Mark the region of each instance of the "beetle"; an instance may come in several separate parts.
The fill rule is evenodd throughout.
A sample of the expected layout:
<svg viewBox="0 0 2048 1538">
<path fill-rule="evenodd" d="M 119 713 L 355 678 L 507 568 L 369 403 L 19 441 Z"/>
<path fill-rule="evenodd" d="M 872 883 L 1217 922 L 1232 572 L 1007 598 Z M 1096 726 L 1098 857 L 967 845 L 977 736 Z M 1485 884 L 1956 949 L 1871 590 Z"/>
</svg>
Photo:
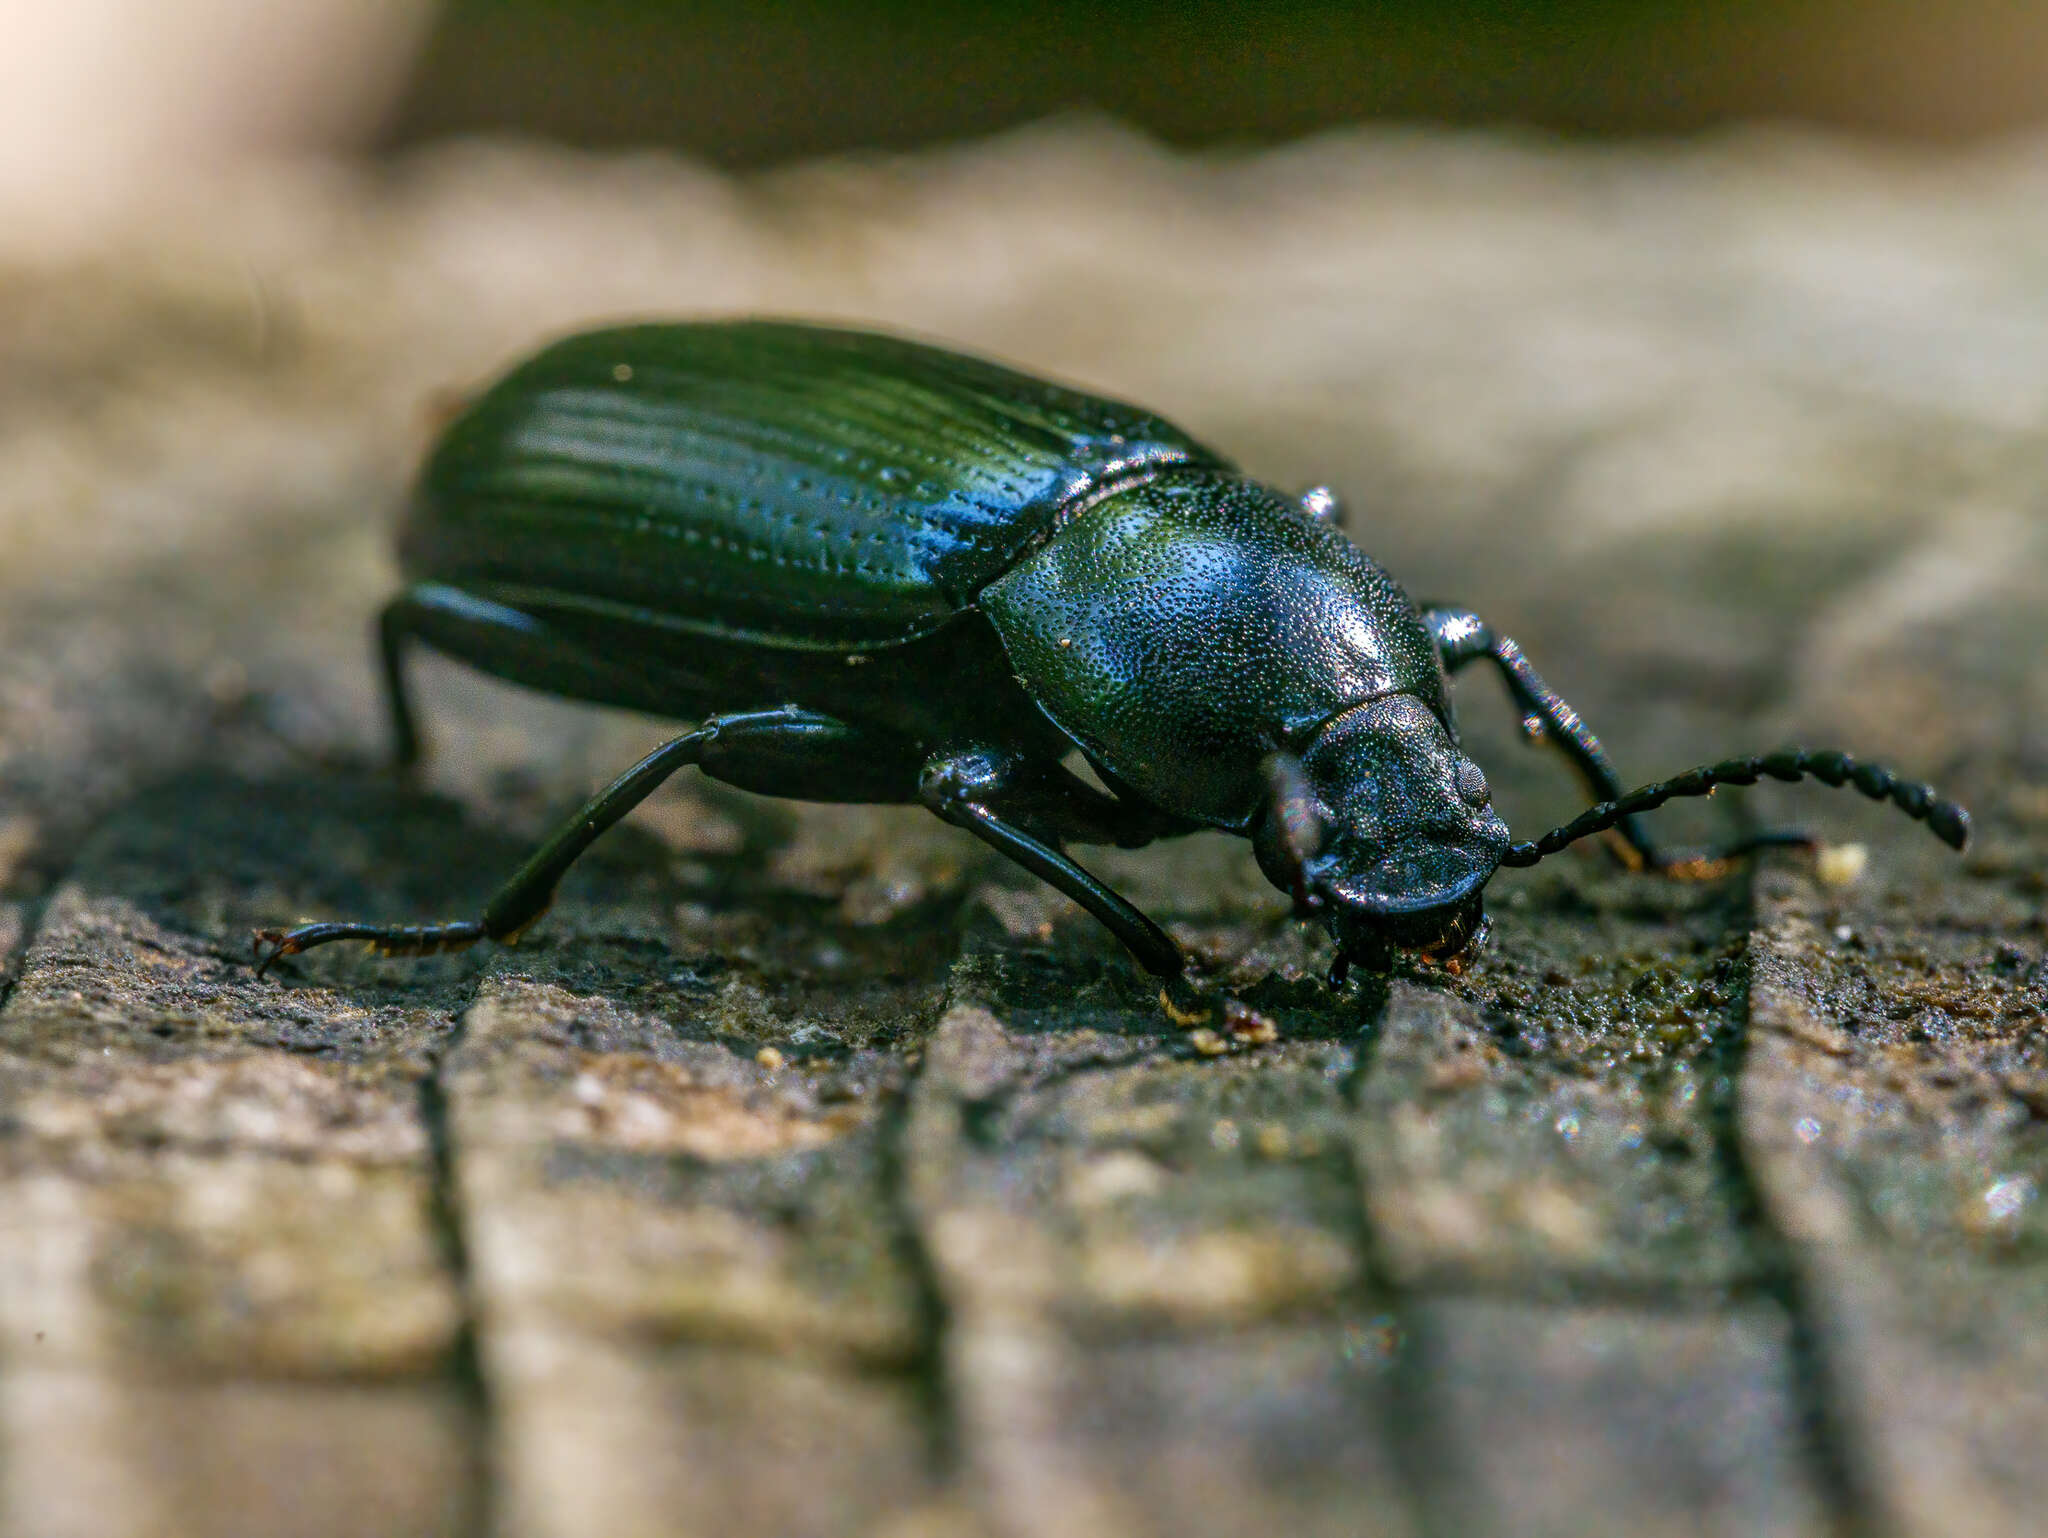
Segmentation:
<svg viewBox="0 0 2048 1538">
<path fill-rule="evenodd" d="M 473 918 L 419 925 L 322 921 L 256 935 L 259 965 L 336 940 L 364 940 L 388 956 L 515 940 L 544 913 L 564 872 L 594 840 L 685 764 L 752 792 L 820 801 L 921 803 L 1077 901 L 1162 981 L 1183 979 L 1184 953 L 1160 925 L 1072 859 L 1069 842 L 1135 846 L 1209 827 L 1248 837 L 1264 874 L 1334 936 L 1333 983 L 1355 964 L 1384 972 L 1400 951 L 1454 967 L 1484 936 L 1482 890 L 1491 877 L 1608 830 L 1632 865 L 1673 875 L 1703 874 L 1765 837 L 1712 858 L 1666 855 L 1640 825 L 1641 812 L 1718 786 L 1810 777 L 1889 801 L 1961 850 L 1969 816 L 1922 785 L 1842 754 L 1791 751 L 1714 763 L 1627 793 L 1596 736 L 1508 639 L 1465 608 L 1419 607 L 1339 529 L 1327 491 L 1296 498 L 1261 484 L 1160 416 L 948 350 L 891 336 L 791 322 L 730 320 L 632 326 L 572 335 L 515 368 L 456 417 L 427 459 L 399 539 L 406 588 L 383 610 L 377 632 L 398 761 L 421 755 L 402 665 L 417 642 L 523 686 L 697 723 L 638 762 L 566 820 Z M 1529 735 L 1560 747 L 1596 800 L 1582 817 L 1531 842 L 1513 841 L 1457 731 L 1447 676 L 1480 659 L 1497 669 Z"/>
</svg>

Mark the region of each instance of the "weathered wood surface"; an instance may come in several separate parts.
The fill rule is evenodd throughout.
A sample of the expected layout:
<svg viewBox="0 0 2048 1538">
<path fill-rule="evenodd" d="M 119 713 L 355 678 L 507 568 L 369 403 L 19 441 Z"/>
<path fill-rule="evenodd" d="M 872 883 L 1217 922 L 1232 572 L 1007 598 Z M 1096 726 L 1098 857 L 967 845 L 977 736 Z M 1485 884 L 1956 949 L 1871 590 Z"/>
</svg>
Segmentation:
<svg viewBox="0 0 2048 1538">
<path fill-rule="evenodd" d="M 19 1535 L 628 1534 L 1998 1534 L 2048 1530 L 2048 733 L 2048 145 L 1924 161 L 1769 135 L 1659 151 L 1578 151 L 1421 136 L 1335 138 L 1248 160 L 1183 162 L 1085 126 L 919 160 L 729 182 L 669 164 L 464 149 L 371 183 L 311 174 L 173 197 L 88 263 L 0 252 L 0 1525 Z M 1161 406 L 1282 483 L 1338 485 L 1354 532 L 1421 595 L 1465 599 L 1513 632 L 1641 775 L 1791 737 L 1887 756 L 1970 799 L 1981 835 L 1966 861 L 1852 797 L 1759 791 L 1757 811 L 1867 846 L 1869 870 L 1836 887 L 1790 856 L 1724 885 L 1665 886 L 1573 858 L 1495 884 L 1496 943 L 1465 978 L 1402 977 L 1341 1000 L 1241 848 L 1203 841 L 1095 861 L 1283 1024 L 1277 1044 L 1213 1058 L 1164 1022 L 1124 960 L 1077 912 L 918 814 L 788 806 L 682 783 L 597 849 L 523 947 L 397 966 L 329 951 L 252 979 L 249 929 L 302 915 L 466 912 L 559 810 L 659 731 L 423 668 L 437 757 L 422 787 L 385 779 L 363 624 L 390 579 L 384 533 L 437 400 L 548 332 L 599 315 L 712 309 L 853 316 L 926 331 Z M 1489 679 L 1460 702 L 1515 826 L 1545 827 L 1577 806 L 1557 765 L 1520 749 Z"/>
</svg>

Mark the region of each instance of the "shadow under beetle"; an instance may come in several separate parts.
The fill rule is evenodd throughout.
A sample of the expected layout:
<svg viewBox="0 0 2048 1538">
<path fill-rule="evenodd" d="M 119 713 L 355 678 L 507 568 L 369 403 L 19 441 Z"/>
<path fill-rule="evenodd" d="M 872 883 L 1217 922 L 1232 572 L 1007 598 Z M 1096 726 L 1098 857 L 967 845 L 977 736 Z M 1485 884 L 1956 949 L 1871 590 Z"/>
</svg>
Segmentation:
<svg viewBox="0 0 2048 1538">
<path fill-rule="evenodd" d="M 1420 608 L 1337 528 L 1329 495 L 1283 496 L 1152 414 L 906 339 L 797 324 L 747 321 L 636 326 L 576 336 L 545 349 L 467 407 L 430 455 L 400 541 L 408 588 L 383 611 L 378 631 L 399 760 L 416 761 L 420 746 L 401 671 L 405 647 L 418 641 L 505 679 L 550 692 L 702 723 L 648 755 L 569 818 L 474 918 L 421 926 L 321 922 L 256 936 L 261 964 L 335 940 L 365 940 L 389 956 L 512 940 L 543 914 L 570 863 L 664 780 L 686 764 L 751 792 L 824 801 L 922 803 L 1078 901 L 1163 980 L 1182 976 L 1184 954 L 1162 927 L 1070 858 L 1068 841 L 1133 846 L 1209 827 L 1250 837 L 1263 872 L 1336 939 L 1335 982 L 1354 964 L 1384 971 L 1399 948 L 1452 965 L 1484 934 L 1481 891 L 1499 866 L 1527 866 L 1581 838 L 1611 829 L 1630 864 L 1674 874 L 1701 874 L 1719 862 L 1661 854 L 1636 814 L 1723 785 L 1809 776 L 1892 802 L 1960 850 L 1969 817 L 1925 787 L 1839 753 L 1785 752 L 1718 763 L 1626 793 L 1597 738 L 1506 637 L 1460 608 Z M 1479 658 L 1497 667 L 1531 737 L 1562 748 L 1599 804 L 1534 842 L 1514 842 L 1459 740 L 1446 675 Z M 1062 763 L 1077 748 L 1108 793 Z"/>
</svg>

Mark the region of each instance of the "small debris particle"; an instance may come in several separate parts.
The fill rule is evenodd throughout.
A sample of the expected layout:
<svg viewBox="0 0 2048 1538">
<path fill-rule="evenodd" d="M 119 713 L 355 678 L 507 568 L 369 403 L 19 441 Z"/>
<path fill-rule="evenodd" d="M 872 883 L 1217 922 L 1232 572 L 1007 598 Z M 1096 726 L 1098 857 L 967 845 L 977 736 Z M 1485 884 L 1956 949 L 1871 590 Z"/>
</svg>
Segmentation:
<svg viewBox="0 0 2048 1538">
<path fill-rule="evenodd" d="M 2035 1182 L 2030 1176 L 2006 1176 L 1994 1182 L 1984 1193 L 1984 1204 L 1991 1216 L 1998 1221 L 2010 1221 L 2017 1218 L 2035 1195 Z"/>
<path fill-rule="evenodd" d="M 1210 1133 L 1210 1140 L 1212 1147 L 1221 1152 L 1233 1152 L 1238 1148 L 1241 1138 L 1240 1129 L 1234 1120 L 1227 1118 L 1219 1118 L 1212 1126 Z"/>
<path fill-rule="evenodd" d="M 619 363 L 612 368 L 612 376 L 615 381 L 622 383 L 630 382 L 634 376 L 634 371 L 631 365 L 626 363 Z"/>
<path fill-rule="evenodd" d="M 785 1064 L 784 1055 L 774 1046 L 763 1046 L 755 1055 L 755 1061 L 759 1067 L 770 1072 L 779 1071 Z"/>
<path fill-rule="evenodd" d="M 1288 1157 L 1292 1150 L 1292 1141 L 1286 1127 L 1276 1123 L 1264 1123 L 1257 1128 L 1254 1135 L 1254 1147 L 1261 1157 L 1271 1160 L 1279 1160 Z"/>
<path fill-rule="evenodd" d="M 1190 1042 L 1198 1053 L 1207 1056 L 1221 1055 L 1229 1050 L 1229 1045 L 1221 1034 L 1208 1027 L 1200 1027 L 1191 1033 Z"/>
<path fill-rule="evenodd" d="M 2006 1175 L 1995 1180 L 1981 1192 L 1979 1200 L 1966 1201 L 1958 1215 L 1961 1227 L 1967 1232 L 1980 1237 L 2009 1241 L 2018 1238 L 2022 1232 L 2021 1221 L 2036 1194 L 2036 1181 L 2029 1175 Z"/>
<path fill-rule="evenodd" d="M 1154 1195 L 1164 1183 L 1165 1173 L 1156 1161 L 1134 1150 L 1116 1150 L 1080 1164 L 1067 1179 L 1067 1196 L 1070 1201 L 1083 1208 L 1107 1207 L 1130 1199 Z"/>
<path fill-rule="evenodd" d="M 1839 943 L 1846 945 L 1854 944 L 1856 937 L 1856 931 L 1848 924 L 1836 925 L 1832 932 L 1834 939 Z"/>
<path fill-rule="evenodd" d="M 1226 1028 L 1234 1040 L 1243 1045 L 1266 1045 L 1278 1039 L 1279 1032 L 1277 1024 L 1271 1018 L 1233 998 L 1226 998 L 1224 1005 L 1224 1016 Z"/>
<path fill-rule="evenodd" d="M 1846 887 L 1856 882 L 1867 869 L 1869 858 L 1867 846 L 1859 843 L 1826 846 L 1818 854 L 1815 867 L 1817 877 L 1823 885 L 1833 888 Z"/>
<path fill-rule="evenodd" d="M 1597 1250 L 1601 1229 L 1592 1212 L 1577 1198 L 1554 1183 L 1538 1181 L 1515 1193 L 1509 1203 L 1514 1216 L 1525 1227 L 1556 1249 L 1570 1256 L 1587 1257 Z"/>
<path fill-rule="evenodd" d="M 247 672 L 241 663 L 231 658 L 218 658 L 206 669 L 201 685 L 216 708 L 226 710 L 239 706 L 247 700 L 250 690 Z"/>
<path fill-rule="evenodd" d="M 1380 1314 L 1366 1321 L 1345 1325 L 1341 1350 L 1345 1362 L 1376 1368 L 1389 1364 L 1399 1355 L 1405 1335 L 1394 1314 Z"/>
<path fill-rule="evenodd" d="M 1431 1092 L 1444 1093 L 1467 1089 L 1484 1082 L 1488 1076 L 1485 1060 L 1475 1054 L 1461 1053 L 1454 1057 L 1438 1061 L 1428 1070 L 1424 1086 Z"/>
</svg>

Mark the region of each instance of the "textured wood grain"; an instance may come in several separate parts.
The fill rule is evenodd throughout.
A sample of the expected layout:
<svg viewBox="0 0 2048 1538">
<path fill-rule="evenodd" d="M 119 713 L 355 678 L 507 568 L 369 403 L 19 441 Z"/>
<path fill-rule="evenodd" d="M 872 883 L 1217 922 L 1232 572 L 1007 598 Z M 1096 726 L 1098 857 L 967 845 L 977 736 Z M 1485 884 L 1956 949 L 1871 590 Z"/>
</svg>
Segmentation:
<svg viewBox="0 0 2048 1538">
<path fill-rule="evenodd" d="M 1541 1306 L 1516 1301 L 1420 1301 L 1414 1310 L 1413 1380 L 1430 1450 L 1424 1481 L 1439 1531 L 1541 1535 L 1738 1534 L 1816 1535 L 1831 1531 L 1829 1504 L 1808 1463 L 1785 1315 L 1771 1307 L 1739 1304 L 1715 1309 Z"/>
<path fill-rule="evenodd" d="M 1041 951 L 1016 952 L 979 930 L 970 939 L 910 1098 L 903 1170 L 944 1313 L 946 1386 L 960 1433 L 965 1472 L 997 1530 L 1013 1534 L 1231 1533 L 1272 1521 L 1302 1533 L 1414 1532 L 1388 1430 L 1390 1375 L 1373 1341 L 1376 1301 L 1365 1283 L 1355 1203 L 1343 1157 L 1343 1090 L 1351 1053 L 1335 1041 L 1303 1041 L 1238 1065 L 1203 1060 L 1161 1019 L 1132 1006 L 1143 986 L 1119 972 L 1069 971 Z"/>
<path fill-rule="evenodd" d="M 1877 1527 L 1886 1533 L 1971 1535 L 2024 1531 L 2038 1523 L 2047 1472 L 2038 1453 L 2048 1440 L 2048 1273 L 2040 1254 L 2040 1193 L 2048 1176 L 2048 1138 L 2027 1087 L 2036 1081 L 2048 1016 L 1997 923 L 1895 928 L 1860 902 L 1831 903 L 1794 872 L 1776 871 L 1765 883 L 1752 986 L 1753 1032 L 1743 1078 L 1741 1132 L 1769 1217 L 1785 1235 L 1816 1331 L 1832 1406 Z"/>
<path fill-rule="evenodd" d="M 419 1005 L 327 1010 L 248 989 L 243 966 L 195 943 L 164 894 L 174 888 L 203 905 L 233 880 L 226 862 L 197 869 L 173 850 L 203 817 L 204 802 L 176 794 L 149 799 L 103 826 L 47 901 L 0 1020 L 0 1099 L 9 1133 L 0 1167 L 0 1420 L 9 1443 L 0 1504 L 9 1532 L 83 1534 L 200 1531 L 228 1533 L 458 1533 L 471 1527 L 480 1497 L 475 1406 L 451 1366 L 464 1315 L 435 1216 L 434 1171 L 419 1092 L 441 1022 Z"/>
<path fill-rule="evenodd" d="M 493 978 L 469 1013 L 446 1079 L 483 1369 L 495 1415 L 500 1510 L 505 1531 L 530 1534 L 867 1532 L 935 1497 L 919 1355 L 923 1347 L 919 1291 L 900 1251 L 874 1089 L 856 1100 L 820 1100 L 817 1078 L 792 1067 L 767 1070 L 714 1031 L 694 1032 L 689 1004 L 618 1001 L 515 978 Z"/>
</svg>

